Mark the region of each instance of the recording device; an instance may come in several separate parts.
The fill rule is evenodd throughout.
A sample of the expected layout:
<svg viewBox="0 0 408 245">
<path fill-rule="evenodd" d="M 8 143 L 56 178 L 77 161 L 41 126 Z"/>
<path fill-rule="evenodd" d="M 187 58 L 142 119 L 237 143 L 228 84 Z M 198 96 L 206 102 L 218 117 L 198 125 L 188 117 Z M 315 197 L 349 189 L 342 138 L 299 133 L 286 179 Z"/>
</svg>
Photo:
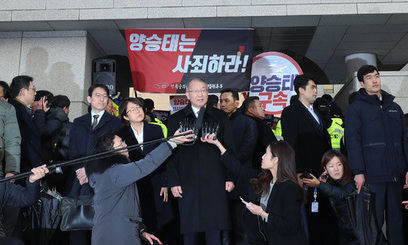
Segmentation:
<svg viewBox="0 0 408 245">
<path fill-rule="evenodd" d="M 218 132 L 219 128 L 219 127 L 218 123 L 204 123 L 204 124 L 201 129 L 201 138 L 204 139 L 204 137 L 208 134 L 210 135 L 214 133 L 215 135 L 214 140 L 216 140 L 216 136 Z"/>
<path fill-rule="evenodd" d="M 194 126 L 194 123 L 192 121 L 185 119 L 185 120 L 180 122 L 179 124 L 179 128 L 181 133 L 191 130 L 193 130 L 194 133 L 196 130 Z"/>
<path fill-rule="evenodd" d="M 39 101 L 43 99 L 44 99 L 43 103 L 47 102 L 47 108 L 50 108 L 54 99 L 54 97 L 52 93 L 46 90 L 40 90 L 38 91 L 37 91 L 35 96 L 34 101 Z"/>
<path fill-rule="evenodd" d="M 302 179 L 306 178 L 307 179 L 313 179 L 313 177 L 306 171 L 302 173 L 300 177 Z"/>
<path fill-rule="evenodd" d="M 44 99 L 44 103 L 47 102 L 48 102 L 46 106 L 48 108 L 50 108 L 52 104 L 52 102 L 47 94 L 46 96 L 45 94 Z"/>
</svg>

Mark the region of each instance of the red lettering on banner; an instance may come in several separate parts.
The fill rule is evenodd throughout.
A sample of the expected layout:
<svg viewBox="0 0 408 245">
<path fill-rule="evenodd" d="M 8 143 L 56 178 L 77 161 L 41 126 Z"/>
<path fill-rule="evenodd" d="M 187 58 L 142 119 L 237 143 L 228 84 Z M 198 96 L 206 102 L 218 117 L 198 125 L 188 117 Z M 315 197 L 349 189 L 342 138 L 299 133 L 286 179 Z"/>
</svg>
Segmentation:
<svg viewBox="0 0 408 245">
<path fill-rule="evenodd" d="M 196 43 L 196 38 L 189 38 L 184 34 L 182 34 L 180 39 L 180 34 L 163 34 L 163 38 L 159 37 L 158 34 L 152 34 L 149 38 L 144 34 L 134 34 L 129 35 L 130 47 L 129 45 L 130 50 L 135 51 L 140 51 L 144 48 L 147 52 L 148 51 L 152 52 L 161 50 L 164 51 L 174 52 L 178 50 L 182 52 L 192 52 Z M 146 44 L 145 46 L 142 44 Z"/>
<path fill-rule="evenodd" d="M 197 76 L 201 77 L 214 84 L 209 84 L 209 89 L 213 92 L 218 92 L 225 82 L 241 90 L 246 90 L 248 86 L 248 78 L 245 73 L 248 61 L 252 53 L 252 43 L 247 41 L 253 39 L 253 30 L 212 30 L 190 29 L 129 29 L 125 30 L 129 59 L 135 90 L 142 92 L 165 93 L 182 93 L 185 89 L 185 83 L 191 76 Z M 201 45 L 197 50 L 196 45 Z M 200 35 L 205 32 L 205 35 Z"/>
<path fill-rule="evenodd" d="M 262 100 L 259 101 L 263 104 L 263 106 L 265 109 L 269 103 L 270 104 L 272 103 L 271 96 L 272 98 L 272 93 L 270 92 L 262 92 L 264 93 L 259 93 L 259 96 L 267 96 L 267 100 L 262 99 Z"/>
<path fill-rule="evenodd" d="M 282 110 L 279 111 L 275 111 L 274 115 L 275 114 L 281 114 L 282 111 L 287 105 L 288 96 L 281 91 L 279 93 L 273 96 L 273 104 L 274 106 L 278 106 L 282 107 Z"/>
</svg>

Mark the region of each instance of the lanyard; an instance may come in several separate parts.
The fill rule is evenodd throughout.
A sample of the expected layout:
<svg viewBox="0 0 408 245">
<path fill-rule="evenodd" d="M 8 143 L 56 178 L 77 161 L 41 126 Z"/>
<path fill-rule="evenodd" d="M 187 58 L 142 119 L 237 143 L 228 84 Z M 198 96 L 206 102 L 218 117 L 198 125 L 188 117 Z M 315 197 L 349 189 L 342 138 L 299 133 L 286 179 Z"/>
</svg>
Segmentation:
<svg viewBox="0 0 408 245">
<path fill-rule="evenodd" d="M 314 202 L 317 202 L 317 187 L 315 187 L 314 190 L 313 194 Z"/>
</svg>

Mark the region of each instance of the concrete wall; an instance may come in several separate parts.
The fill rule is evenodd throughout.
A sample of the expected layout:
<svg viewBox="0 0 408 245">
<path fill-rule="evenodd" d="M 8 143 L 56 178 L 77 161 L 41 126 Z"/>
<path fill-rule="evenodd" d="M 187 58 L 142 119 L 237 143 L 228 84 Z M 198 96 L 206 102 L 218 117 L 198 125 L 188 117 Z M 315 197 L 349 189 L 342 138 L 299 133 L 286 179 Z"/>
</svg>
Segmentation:
<svg viewBox="0 0 408 245">
<path fill-rule="evenodd" d="M 318 15 L 372 14 L 403 13 L 408 13 L 408 0 L 345 0 L 341 1 L 331 0 L 168 0 L 164 1 L 158 0 L 145 1 L 139 0 L 96 0 L 92 1 L 74 0 L 69 1 L 49 0 L 40 0 L 36 1 L 24 0 L 14 1 L 0 0 L 0 22 L 39 21 L 76 20 L 97 20 L 120 19 L 147 19 L 217 17 L 285 16 Z"/>
<path fill-rule="evenodd" d="M 54 95 L 61 94 L 68 96 L 72 102 L 70 118 L 72 120 L 86 112 L 87 105 L 84 103 L 86 100 L 87 90 L 91 83 L 91 73 L 92 59 L 103 56 L 103 54 L 89 37 L 86 31 L 71 31 L 67 32 L 28 32 L 0 33 L 0 64 L 1 70 L 0 75 L 0 79 L 10 83 L 13 77 L 24 74 L 32 76 L 37 90 L 50 90 Z"/>
</svg>

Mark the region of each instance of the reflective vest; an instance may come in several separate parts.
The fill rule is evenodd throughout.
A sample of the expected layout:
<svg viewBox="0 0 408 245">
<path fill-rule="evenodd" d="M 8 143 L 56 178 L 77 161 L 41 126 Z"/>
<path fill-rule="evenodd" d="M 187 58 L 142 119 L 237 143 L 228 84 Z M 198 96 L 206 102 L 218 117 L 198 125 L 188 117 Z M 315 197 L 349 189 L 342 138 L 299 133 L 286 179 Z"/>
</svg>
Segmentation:
<svg viewBox="0 0 408 245">
<path fill-rule="evenodd" d="M 344 136 L 344 132 L 343 121 L 341 118 L 332 118 L 332 122 L 330 127 L 328 128 L 328 132 L 331 138 L 331 140 L 332 148 L 336 150 L 340 150 L 341 142 Z"/>
<path fill-rule="evenodd" d="M 163 132 L 164 137 L 166 138 L 167 136 L 168 130 L 165 124 L 159 120 L 160 119 L 155 118 L 154 121 L 148 122 L 151 124 L 157 125 L 161 127 Z"/>
<path fill-rule="evenodd" d="M 283 140 L 282 132 L 281 121 L 282 120 L 279 120 L 276 126 L 276 129 L 274 130 L 272 130 L 275 136 L 278 141 Z"/>
</svg>

